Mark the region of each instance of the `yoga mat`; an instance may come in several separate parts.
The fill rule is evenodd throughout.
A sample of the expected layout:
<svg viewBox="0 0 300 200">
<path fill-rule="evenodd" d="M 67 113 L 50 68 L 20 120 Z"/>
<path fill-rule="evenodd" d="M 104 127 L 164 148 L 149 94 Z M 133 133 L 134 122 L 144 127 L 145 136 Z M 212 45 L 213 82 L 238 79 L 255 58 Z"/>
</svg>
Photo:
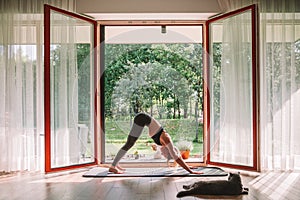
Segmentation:
<svg viewBox="0 0 300 200">
<path fill-rule="evenodd" d="M 174 168 L 170 168 L 166 167 L 162 168 L 126 168 L 126 171 L 122 174 L 116 174 L 109 172 L 108 173 L 108 168 L 98 167 L 96 167 L 91 169 L 82 176 L 85 177 L 188 177 L 186 176 L 193 177 L 203 177 L 226 176 L 228 175 L 225 171 L 220 168 L 216 167 L 199 167 L 195 169 L 192 170 L 204 172 L 202 173 L 204 174 L 191 174 L 184 169 L 180 167 Z"/>
</svg>

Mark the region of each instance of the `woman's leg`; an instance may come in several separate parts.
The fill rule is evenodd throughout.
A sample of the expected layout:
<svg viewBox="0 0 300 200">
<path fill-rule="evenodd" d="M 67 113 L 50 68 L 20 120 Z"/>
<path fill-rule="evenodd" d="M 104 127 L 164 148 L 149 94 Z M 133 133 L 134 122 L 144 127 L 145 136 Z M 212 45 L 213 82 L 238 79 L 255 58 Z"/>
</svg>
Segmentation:
<svg viewBox="0 0 300 200">
<path fill-rule="evenodd" d="M 151 117 L 149 120 L 149 116 L 141 113 L 136 116 L 134 120 L 134 123 L 131 129 L 126 142 L 121 148 L 117 154 L 112 164 L 112 166 L 110 169 L 110 171 L 116 173 L 120 173 L 120 172 L 116 167 L 121 159 L 123 158 L 130 148 L 131 150 L 132 146 L 134 146 L 135 143 L 142 133 L 144 126 L 150 123 L 151 122 Z"/>
<path fill-rule="evenodd" d="M 138 137 L 133 137 L 135 136 L 128 135 L 128 137 L 126 143 L 121 148 L 117 154 L 112 164 L 113 167 L 117 166 L 119 162 L 124 156 L 128 151 L 128 150 L 132 148 L 132 145 L 133 147 L 136 141 L 137 141 Z"/>
</svg>

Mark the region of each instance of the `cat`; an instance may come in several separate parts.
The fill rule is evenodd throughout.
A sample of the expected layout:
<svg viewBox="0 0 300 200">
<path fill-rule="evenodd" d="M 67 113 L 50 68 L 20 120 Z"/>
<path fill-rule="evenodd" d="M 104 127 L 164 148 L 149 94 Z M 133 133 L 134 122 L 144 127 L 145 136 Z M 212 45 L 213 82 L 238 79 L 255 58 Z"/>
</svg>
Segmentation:
<svg viewBox="0 0 300 200">
<path fill-rule="evenodd" d="M 190 185 L 185 185 L 182 187 L 186 190 L 184 191 L 180 191 L 177 195 L 178 199 L 179 198 L 186 196 L 203 195 L 233 195 L 248 194 L 249 189 L 244 187 L 243 186 L 241 180 L 240 173 L 229 173 L 228 180 L 224 180 L 204 181 L 199 181 L 194 183 Z"/>
</svg>

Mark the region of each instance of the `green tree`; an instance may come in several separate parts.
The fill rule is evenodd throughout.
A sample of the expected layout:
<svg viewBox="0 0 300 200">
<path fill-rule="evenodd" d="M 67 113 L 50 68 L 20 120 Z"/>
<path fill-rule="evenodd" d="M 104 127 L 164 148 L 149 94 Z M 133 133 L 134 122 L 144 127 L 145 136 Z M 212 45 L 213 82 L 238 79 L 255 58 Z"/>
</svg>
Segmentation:
<svg viewBox="0 0 300 200">
<path fill-rule="evenodd" d="M 165 110 L 165 102 L 169 99 L 173 99 L 174 103 L 172 104 L 174 110 L 177 110 L 179 105 L 179 100 L 182 99 L 183 104 L 188 102 L 186 97 L 190 95 L 190 90 L 187 81 L 176 71 L 172 68 L 168 66 L 164 66 L 159 63 L 153 63 L 151 64 L 141 64 L 136 67 L 132 67 L 121 80 L 119 80 L 116 86 L 112 97 L 113 101 L 113 108 L 117 108 L 117 112 L 124 112 L 125 107 L 129 107 L 135 113 L 149 109 L 152 111 L 153 104 L 159 105 L 160 110 L 159 113 L 163 113 Z M 175 113 L 173 113 L 173 118 L 175 118 Z"/>
<path fill-rule="evenodd" d="M 198 98 L 198 102 L 202 102 L 202 73 L 201 56 L 202 46 L 198 44 L 175 44 L 153 45 L 148 44 L 136 45 L 126 45 L 106 45 L 106 57 L 105 82 L 106 86 L 105 97 L 106 98 L 105 102 L 106 116 L 111 117 L 111 98 L 116 84 L 125 73 L 127 73 L 130 68 L 136 67 L 140 64 L 155 63 L 159 63 L 165 66 L 169 66 L 176 70 L 178 73 L 186 79 L 193 90 L 196 91 Z M 170 97 L 167 90 L 162 94 L 163 88 L 156 85 L 156 90 L 152 90 L 152 94 L 149 97 L 157 102 L 163 110 L 166 98 Z M 173 104 L 174 111 L 173 118 L 175 118 L 175 111 L 177 111 L 177 116 L 180 117 L 180 109 L 181 103 L 184 110 L 184 117 L 187 117 L 187 100 L 183 98 L 178 98 L 177 96 L 173 96 L 174 103 Z M 153 104 L 153 102 L 148 102 L 148 104 Z M 198 104 L 202 107 L 202 103 Z M 119 56 L 118 53 L 122 53 Z"/>
<path fill-rule="evenodd" d="M 77 68 L 78 80 L 78 116 L 78 120 L 82 122 L 89 121 L 90 119 L 90 100 L 93 96 L 90 89 L 91 87 L 90 83 L 91 83 L 91 72 L 90 57 L 90 44 L 78 44 L 76 45 L 77 55 L 77 62 L 78 70 Z"/>
</svg>

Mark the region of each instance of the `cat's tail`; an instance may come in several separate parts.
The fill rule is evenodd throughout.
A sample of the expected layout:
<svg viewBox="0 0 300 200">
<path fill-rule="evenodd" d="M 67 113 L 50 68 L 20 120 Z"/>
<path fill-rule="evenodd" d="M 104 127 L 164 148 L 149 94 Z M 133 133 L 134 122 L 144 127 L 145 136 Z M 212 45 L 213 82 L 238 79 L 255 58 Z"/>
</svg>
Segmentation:
<svg viewBox="0 0 300 200">
<path fill-rule="evenodd" d="M 190 192 L 188 191 L 182 191 L 178 192 L 176 197 L 179 198 L 186 197 L 184 196 L 189 196 L 190 194 Z"/>
</svg>

